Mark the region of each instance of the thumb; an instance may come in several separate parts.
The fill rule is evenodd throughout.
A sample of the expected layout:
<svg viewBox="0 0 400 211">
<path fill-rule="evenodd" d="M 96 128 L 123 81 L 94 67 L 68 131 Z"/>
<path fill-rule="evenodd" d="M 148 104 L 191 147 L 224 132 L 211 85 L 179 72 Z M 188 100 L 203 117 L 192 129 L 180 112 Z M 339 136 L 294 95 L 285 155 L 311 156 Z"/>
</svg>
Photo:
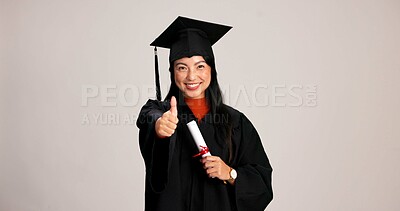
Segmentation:
<svg viewBox="0 0 400 211">
<path fill-rule="evenodd" d="M 175 97 L 173 96 L 171 97 L 170 106 L 171 106 L 170 110 L 172 115 L 177 116 L 178 113 L 177 108 L 177 102 Z"/>
</svg>

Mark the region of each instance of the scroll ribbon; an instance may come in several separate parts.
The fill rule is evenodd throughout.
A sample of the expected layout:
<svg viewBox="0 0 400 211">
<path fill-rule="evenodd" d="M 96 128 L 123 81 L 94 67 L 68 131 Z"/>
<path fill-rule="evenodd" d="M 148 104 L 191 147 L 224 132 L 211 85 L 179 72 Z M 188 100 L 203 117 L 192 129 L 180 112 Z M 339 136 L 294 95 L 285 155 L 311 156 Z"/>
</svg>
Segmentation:
<svg viewBox="0 0 400 211">
<path fill-rule="evenodd" d="M 196 154 L 193 156 L 194 158 L 200 156 L 204 155 L 210 152 L 208 147 L 206 146 L 199 146 L 201 147 L 201 151 L 197 154 Z"/>
</svg>

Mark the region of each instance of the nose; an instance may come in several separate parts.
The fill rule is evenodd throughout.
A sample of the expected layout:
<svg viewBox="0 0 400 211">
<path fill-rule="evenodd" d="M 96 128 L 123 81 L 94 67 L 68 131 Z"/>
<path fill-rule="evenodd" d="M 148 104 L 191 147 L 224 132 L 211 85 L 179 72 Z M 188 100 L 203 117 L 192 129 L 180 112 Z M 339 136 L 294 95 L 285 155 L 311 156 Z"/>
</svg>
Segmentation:
<svg viewBox="0 0 400 211">
<path fill-rule="evenodd" d="M 196 79 L 197 75 L 196 70 L 195 70 L 192 68 L 190 68 L 187 73 L 187 78 L 186 76 L 187 80 L 192 81 Z"/>
</svg>

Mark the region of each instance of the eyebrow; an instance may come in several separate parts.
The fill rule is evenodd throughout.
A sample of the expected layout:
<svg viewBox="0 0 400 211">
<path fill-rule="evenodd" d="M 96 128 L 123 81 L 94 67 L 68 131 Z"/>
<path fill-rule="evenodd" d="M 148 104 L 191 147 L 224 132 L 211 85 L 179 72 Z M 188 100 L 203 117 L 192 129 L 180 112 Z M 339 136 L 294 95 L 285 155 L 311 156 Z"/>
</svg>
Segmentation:
<svg viewBox="0 0 400 211">
<path fill-rule="evenodd" d="M 175 66 L 182 65 L 187 66 L 187 64 L 180 62 L 178 63 L 176 63 Z"/>
<path fill-rule="evenodd" d="M 188 66 L 187 64 L 180 62 L 178 63 L 176 63 L 175 66 L 181 65 Z M 201 63 L 207 63 L 203 60 L 202 60 L 200 61 L 199 61 L 194 64 L 195 66 Z"/>
<path fill-rule="evenodd" d="M 201 63 L 207 63 L 203 60 L 199 61 L 194 64 L 197 65 Z"/>
</svg>

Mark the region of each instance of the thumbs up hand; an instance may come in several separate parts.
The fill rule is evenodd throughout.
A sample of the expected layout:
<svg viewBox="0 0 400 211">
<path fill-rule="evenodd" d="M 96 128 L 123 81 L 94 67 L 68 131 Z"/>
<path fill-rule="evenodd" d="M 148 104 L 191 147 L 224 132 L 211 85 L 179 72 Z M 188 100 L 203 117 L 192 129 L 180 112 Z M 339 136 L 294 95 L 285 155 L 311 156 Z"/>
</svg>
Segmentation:
<svg viewBox="0 0 400 211">
<path fill-rule="evenodd" d="M 173 95 L 171 98 L 170 105 L 171 107 L 169 111 L 170 111 L 173 116 L 177 118 L 178 112 L 177 109 L 177 102 L 175 97 Z M 179 119 L 175 119 L 177 120 Z"/>
<path fill-rule="evenodd" d="M 170 110 L 166 111 L 160 118 L 158 118 L 155 124 L 155 130 L 158 137 L 163 138 L 170 137 L 174 133 L 177 126 L 178 120 L 177 115 L 178 115 L 176 98 L 173 95 L 170 102 L 171 107 Z"/>
</svg>

